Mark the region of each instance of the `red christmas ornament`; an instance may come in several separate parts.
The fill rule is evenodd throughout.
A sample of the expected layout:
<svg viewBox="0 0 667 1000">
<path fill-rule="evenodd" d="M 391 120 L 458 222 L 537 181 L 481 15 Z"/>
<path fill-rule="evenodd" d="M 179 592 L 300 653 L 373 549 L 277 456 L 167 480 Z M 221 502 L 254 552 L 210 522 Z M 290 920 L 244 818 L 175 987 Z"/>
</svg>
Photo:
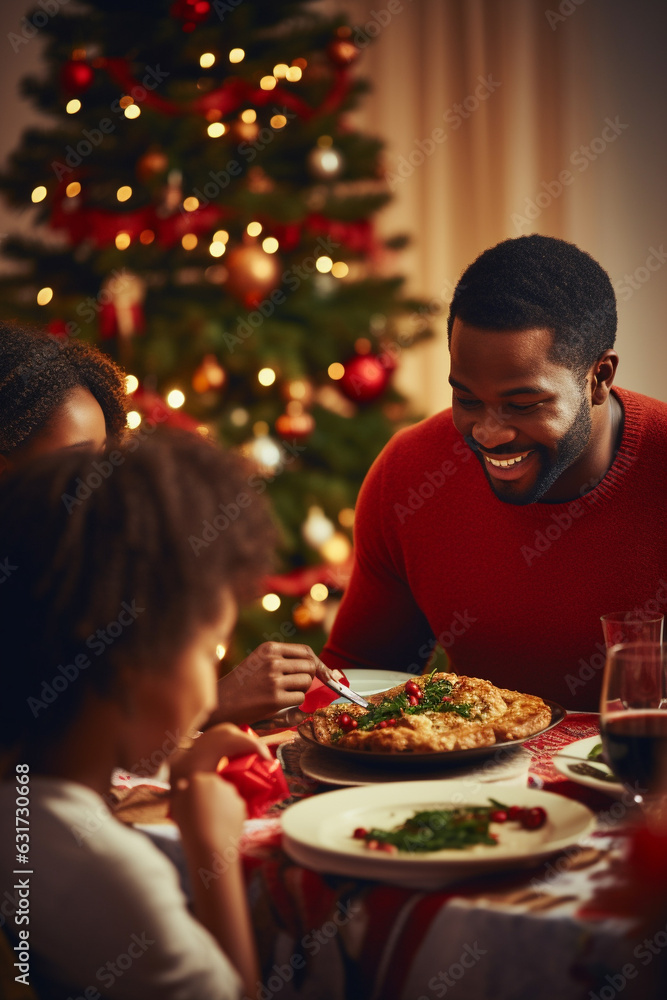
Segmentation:
<svg viewBox="0 0 667 1000">
<path fill-rule="evenodd" d="M 357 60 L 361 52 L 354 43 L 347 38 L 336 38 L 327 46 L 327 53 L 330 60 L 336 67 L 343 68 L 349 66 Z"/>
<path fill-rule="evenodd" d="M 387 362 L 387 358 L 374 355 L 356 355 L 344 365 L 345 373 L 337 384 L 345 395 L 351 400 L 358 403 L 365 403 L 373 401 L 381 395 L 387 387 L 392 370 L 395 366 Z"/>
<path fill-rule="evenodd" d="M 276 254 L 268 254 L 257 244 L 248 244 L 235 247 L 225 255 L 225 260 L 228 276 L 225 287 L 248 308 L 254 308 L 279 284 L 282 271 L 282 265 Z"/>
<path fill-rule="evenodd" d="M 211 4 L 206 0 L 177 0 L 171 5 L 170 12 L 172 16 L 183 20 L 182 29 L 185 32 L 191 32 L 195 29 L 197 25 L 207 20 L 211 12 Z"/>
<path fill-rule="evenodd" d="M 92 84 L 94 77 L 94 72 L 90 65 L 85 61 L 72 59 L 65 63 L 61 71 L 61 82 L 64 89 L 70 93 L 77 94 L 82 93 Z"/>
</svg>

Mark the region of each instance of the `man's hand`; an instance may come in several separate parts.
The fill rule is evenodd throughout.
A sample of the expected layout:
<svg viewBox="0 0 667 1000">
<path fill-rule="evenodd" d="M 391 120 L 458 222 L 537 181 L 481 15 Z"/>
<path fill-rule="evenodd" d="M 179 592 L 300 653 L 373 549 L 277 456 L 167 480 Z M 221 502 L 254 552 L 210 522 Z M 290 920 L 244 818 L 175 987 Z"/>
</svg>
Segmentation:
<svg viewBox="0 0 667 1000">
<path fill-rule="evenodd" d="M 309 646 L 289 643 L 265 642 L 218 682 L 219 709 L 211 717 L 211 723 L 225 720 L 239 723 L 256 721 L 273 715 L 282 709 L 300 705 L 315 675 L 324 682 L 331 677 L 339 678 L 340 672 L 331 670 L 323 664 Z"/>
</svg>

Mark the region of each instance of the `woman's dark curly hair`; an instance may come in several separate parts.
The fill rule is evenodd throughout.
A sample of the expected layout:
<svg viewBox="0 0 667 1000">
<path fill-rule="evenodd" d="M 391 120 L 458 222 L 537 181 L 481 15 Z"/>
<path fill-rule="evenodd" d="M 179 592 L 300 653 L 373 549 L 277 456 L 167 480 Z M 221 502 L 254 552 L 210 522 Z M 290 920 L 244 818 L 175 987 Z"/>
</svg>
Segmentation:
<svg viewBox="0 0 667 1000">
<path fill-rule="evenodd" d="M 4 580 L 0 603 L 0 748 L 39 746 L 60 734 L 77 714 L 88 688 L 104 696 L 116 693 L 118 665 L 167 672 L 200 626 L 213 623 L 221 612 L 222 589 L 227 586 L 239 602 L 255 596 L 261 577 L 270 569 L 276 533 L 267 503 L 248 486 L 254 466 L 194 434 L 161 428 L 139 443 L 132 439 L 118 450 L 97 454 L 81 452 L 44 456 L 20 467 L 0 482 L 0 572 Z M 99 629 L 108 636 L 109 644 L 96 635 Z"/>
<path fill-rule="evenodd" d="M 7 454 L 27 443 L 30 438 L 41 430 L 72 390 L 81 387 L 88 388 L 103 410 L 109 442 L 116 443 L 122 439 L 126 418 L 124 373 L 110 358 L 90 345 L 73 339 L 64 339 L 39 331 L 0 322 L 0 453 Z"/>
</svg>

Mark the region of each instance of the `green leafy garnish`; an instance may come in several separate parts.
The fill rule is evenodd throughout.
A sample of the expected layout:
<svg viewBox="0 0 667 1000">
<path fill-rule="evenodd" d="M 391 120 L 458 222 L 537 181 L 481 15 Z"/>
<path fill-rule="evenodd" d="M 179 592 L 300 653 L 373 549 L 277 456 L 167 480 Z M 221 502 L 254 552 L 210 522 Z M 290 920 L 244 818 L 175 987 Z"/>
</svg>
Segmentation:
<svg viewBox="0 0 667 1000">
<path fill-rule="evenodd" d="M 587 759 L 598 761 L 602 758 L 603 747 L 601 743 L 595 745 L 587 755 Z"/>
<path fill-rule="evenodd" d="M 359 730 L 368 730 L 373 728 L 381 721 L 400 717 L 401 713 L 408 715 L 418 715 L 428 711 L 435 712 L 453 712 L 465 718 L 471 718 L 472 705 L 468 703 L 457 703 L 453 701 L 442 701 L 443 697 L 450 697 L 453 690 L 453 684 L 445 678 L 434 682 L 432 673 L 427 679 L 423 689 L 423 697 L 418 705 L 410 705 L 408 695 L 403 691 L 392 698 L 386 698 L 376 705 L 371 705 L 364 715 L 355 716 Z"/>
<path fill-rule="evenodd" d="M 416 813 L 402 824 L 392 830 L 370 829 L 366 837 L 366 841 L 372 840 L 392 844 L 400 851 L 411 852 L 425 852 L 446 849 L 464 849 L 477 844 L 496 846 L 498 841 L 489 833 L 489 825 L 496 806 L 488 807 L 468 806 L 437 810 L 427 810 Z"/>
</svg>

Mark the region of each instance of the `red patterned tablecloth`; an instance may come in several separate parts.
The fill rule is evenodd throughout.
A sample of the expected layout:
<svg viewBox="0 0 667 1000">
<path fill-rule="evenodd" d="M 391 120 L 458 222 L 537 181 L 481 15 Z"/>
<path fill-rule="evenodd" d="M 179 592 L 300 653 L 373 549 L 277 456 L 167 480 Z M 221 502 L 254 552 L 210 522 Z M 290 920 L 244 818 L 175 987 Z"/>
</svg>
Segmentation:
<svg viewBox="0 0 667 1000">
<path fill-rule="evenodd" d="M 667 947 L 667 904 L 661 924 L 651 912 L 640 922 L 641 905 L 627 907 L 637 894 L 617 891 L 627 877 L 623 864 L 628 830 L 635 815 L 628 802 L 618 801 L 566 779 L 550 762 L 554 753 L 571 742 L 599 733 L 597 715 L 571 714 L 557 727 L 525 744 L 531 755 L 528 784 L 580 799 L 599 814 L 597 829 L 580 844 L 530 870 L 475 879 L 441 891 L 429 893 L 313 872 L 291 861 L 280 847 L 280 817 L 278 813 L 248 824 L 245 854 L 254 924 L 258 934 L 264 976 L 252 999 L 263 1000 L 428 1000 L 444 996 L 473 1000 L 611 1000 L 617 996 L 647 1000 L 667 996 L 662 936 Z M 293 754 L 283 752 L 288 780 L 296 800 L 319 790 L 300 773 Z"/>
</svg>

